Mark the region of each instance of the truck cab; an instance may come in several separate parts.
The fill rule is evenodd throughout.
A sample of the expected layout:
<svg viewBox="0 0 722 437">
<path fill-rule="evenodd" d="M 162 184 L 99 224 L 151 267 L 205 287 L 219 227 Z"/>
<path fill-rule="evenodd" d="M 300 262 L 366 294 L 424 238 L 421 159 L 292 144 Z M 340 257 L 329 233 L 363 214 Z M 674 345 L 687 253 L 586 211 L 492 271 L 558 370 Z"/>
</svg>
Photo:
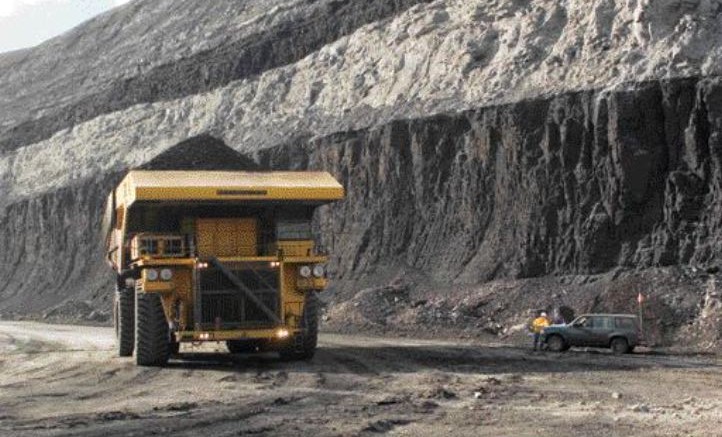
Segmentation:
<svg viewBox="0 0 722 437">
<path fill-rule="evenodd" d="M 108 211 L 112 225 L 107 237 L 107 260 L 116 272 L 117 285 L 114 302 L 114 316 L 119 355 L 135 355 L 138 365 L 163 365 L 183 342 L 225 341 L 231 351 L 276 350 L 286 359 L 311 358 L 316 347 L 318 307 L 316 294 L 327 286 L 326 269 L 327 253 L 315 240 L 312 230 L 312 217 L 317 207 L 343 198 L 344 190 L 330 174 L 323 172 L 151 171 L 130 171 L 108 198 Z"/>
</svg>

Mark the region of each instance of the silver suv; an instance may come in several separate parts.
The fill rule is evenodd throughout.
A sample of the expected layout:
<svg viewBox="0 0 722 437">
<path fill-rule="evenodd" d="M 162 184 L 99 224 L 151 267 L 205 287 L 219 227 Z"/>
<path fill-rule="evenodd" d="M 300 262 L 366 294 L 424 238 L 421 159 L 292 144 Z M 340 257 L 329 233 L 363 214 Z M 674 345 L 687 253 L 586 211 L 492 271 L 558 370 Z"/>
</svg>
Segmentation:
<svg viewBox="0 0 722 437">
<path fill-rule="evenodd" d="M 641 336 L 638 317 L 634 315 L 624 314 L 586 314 L 578 317 L 568 324 L 562 325 L 553 325 L 543 329 L 541 341 L 549 350 L 559 352 L 566 350 L 574 346 L 580 346 L 610 348 L 616 354 L 631 353 L 635 347 L 640 344 Z"/>
</svg>

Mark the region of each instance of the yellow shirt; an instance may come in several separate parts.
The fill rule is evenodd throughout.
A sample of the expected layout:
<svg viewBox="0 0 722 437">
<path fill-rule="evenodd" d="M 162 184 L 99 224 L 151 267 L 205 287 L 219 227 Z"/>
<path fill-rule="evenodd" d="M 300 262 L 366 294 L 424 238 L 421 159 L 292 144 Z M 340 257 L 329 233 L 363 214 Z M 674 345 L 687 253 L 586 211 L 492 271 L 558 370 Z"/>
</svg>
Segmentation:
<svg viewBox="0 0 722 437">
<path fill-rule="evenodd" d="M 540 317 L 535 318 L 532 323 L 532 331 L 535 333 L 541 333 L 542 329 L 549 326 L 550 322 L 548 318 L 540 316 Z"/>
</svg>

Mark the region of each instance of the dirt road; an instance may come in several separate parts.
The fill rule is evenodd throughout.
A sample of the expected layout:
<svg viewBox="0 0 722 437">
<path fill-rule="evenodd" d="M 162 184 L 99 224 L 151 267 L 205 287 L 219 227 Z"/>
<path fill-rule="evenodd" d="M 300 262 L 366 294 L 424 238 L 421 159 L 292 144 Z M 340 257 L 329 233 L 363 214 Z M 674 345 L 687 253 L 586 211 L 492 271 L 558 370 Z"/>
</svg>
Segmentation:
<svg viewBox="0 0 722 437">
<path fill-rule="evenodd" d="M 128 359 L 114 357 L 111 329 L 0 321 L 0 435 L 42 436 L 177 435 L 235 436 L 240 435 L 355 435 L 387 433 L 391 435 L 535 435 L 715 435 L 722 427 L 722 369 L 717 358 L 634 354 L 622 357 L 578 351 L 563 354 L 539 353 L 497 345 L 462 344 L 440 341 L 372 338 L 323 334 L 316 358 L 311 362 L 281 363 L 272 355 L 228 355 L 223 346 L 183 347 L 183 359 L 172 360 L 167 368 L 138 368 Z"/>
</svg>

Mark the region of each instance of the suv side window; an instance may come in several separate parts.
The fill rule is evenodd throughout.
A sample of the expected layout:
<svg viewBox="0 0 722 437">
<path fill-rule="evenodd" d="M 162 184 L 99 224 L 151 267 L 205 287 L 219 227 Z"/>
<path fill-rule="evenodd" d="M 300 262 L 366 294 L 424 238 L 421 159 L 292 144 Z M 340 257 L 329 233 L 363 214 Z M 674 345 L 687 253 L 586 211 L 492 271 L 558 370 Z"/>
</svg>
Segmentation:
<svg viewBox="0 0 722 437">
<path fill-rule="evenodd" d="M 636 329 L 635 323 L 633 319 L 631 318 L 626 317 L 624 318 L 616 318 L 615 320 L 615 324 L 616 328 L 626 330 L 632 330 Z"/>
<path fill-rule="evenodd" d="M 597 317 L 590 317 L 590 323 L 589 327 L 596 329 L 611 329 L 612 327 L 611 319 L 608 317 L 602 317 L 597 316 Z"/>
</svg>

